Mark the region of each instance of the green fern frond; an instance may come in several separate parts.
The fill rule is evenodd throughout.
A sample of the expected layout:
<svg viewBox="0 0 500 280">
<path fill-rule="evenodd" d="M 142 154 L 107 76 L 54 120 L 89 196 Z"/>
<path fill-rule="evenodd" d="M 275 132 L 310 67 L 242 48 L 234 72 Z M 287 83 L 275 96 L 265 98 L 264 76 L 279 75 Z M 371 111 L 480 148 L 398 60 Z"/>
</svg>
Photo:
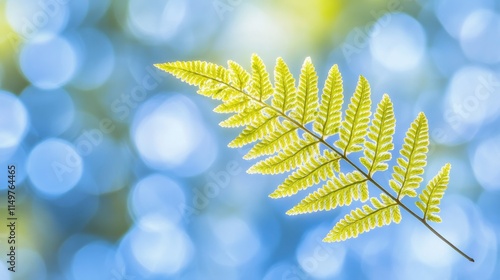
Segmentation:
<svg viewBox="0 0 500 280">
<path fill-rule="evenodd" d="M 402 148 L 400 151 L 401 157 L 397 159 L 398 166 L 394 166 L 393 180 L 392 178 L 389 183 L 391 187 L 397 194 L 397 198 L 401 199 L 405 196 L 415 197 L 417 195 L 415 190 L 419 187 L 422 180 L 421 176 L 424 172 L 424 168 L 426 164 L 426 154 L 428 150 L 429 141 L 427 117 L 421 112 L 411 125 L 406 134 Z"/>
<path fill-rule="evenodd" d="M 222 127 L 237 127 L 246 126 L 255 122 L 264 117 L 262 114 L 262 110 L 267 110 L 261 104 L 256 104 L 252 106 L 247 106 L 244 110 L 233 115 L 218 124 Z"/>
<path fill-rule="evenodd" d="M 274 127 L 274 130 L 270 134 L 266 135 L 262 141 L 253 146 L 243 158 L 246 159 L 252 159 L 263 156 L 267 155 L 271 155 L 276 153 L 282 149 L 287 146 L 292 146 L 292 144 L 299 141 L 298 131 L 298 127 L 288 120 L 285 120 Z"/>
<path fill-rule="evenodd" d="M 420 200 L 416 202 L 417 207 L 422 211 L 423 215 L 423 219 L 439 223 L 443 221 L 438 214 L 440 211 L 439 205 L 444 195 L 444 193 L 447 188 L 449 181 L 449 174 L 451 167 L 449 163 L 442 167 L 438 174 L 431 180 L 423 191 L 419 196 Z"/>
<path fill-rule="evenodd" d="M 245 96 L 241 96 L 243 97 L 236 97 L 229 100 L 217 106 L 213 111 L 217 113 L 227 113 L 225 114 L 234 113 L 238 113 L 244 111 L 246 108 L 251 106 L 250 103 L 254 103 L 252 100 Z"/>
<path fill-rule="evenodd" d="M 228 69 L 230 73 L 230 77 L 231 85 L 239 90 L 243 90 L 249 85 L 250 79 L 250 75 L 242 66 L 237 63 L 233 61 L 229 60 L 228 63 Z"/>
<path fill-rule="evenodd" d="M 279 198 L 293 195 L 300 191 L 305 189 L 329 178 L 333 178 L 335 172 L 339 172 L 340 165 L 339 164 L 340 156 L 326 150 L 322 156 L 312 157 L 305 164 L 298 168 L 295 172 L 288 176 L 285 180 L 274 192 L 269 195 L 272 198 Z"/>
<path fill-rule="evenodd" d="M 251 80 L 249 94 L 260 101 L 266 101 L 273 93 L 273 89 L 272 85 L 270 81 L 269 75 L 263 62 L 260 57 L 254 54 L 252 57 L 251 68 L 252 66 L 252 78 Z"/>
<path fill-rule="evenodd" d="M 369 176 L 378 171 L 383 171 L 387 170 L 388 166 L 385 162 L 392 158 L 390 151 L 394 148 L 393 141 L 393 135 L 395 131 L 395 125 L 396 121 L 394 116 L 393 105 L 388 95 L 384 93 L 382 100 L 378 105 L 371 125 L 365 143 L 364 156 L 359 161 L 367 168 Z"/>
<path fill-rule="evenodd" d="M 284 114 L 295 107 L 296 97 L 295 79 L 293 77 L 288 67 L 282 58 L 278 58 L 276 64 L 274 72 L 275 82 L 275 93 L 272 102 L 272 107 L 279 109 L 280 112 Z"/>
<path fill-rule="evenodd" d="M 189 61 L 185 62 L 177 61 L 179 62 L 174 62 L 158 64 L 155 64 L 156 67 L 160 69 L 173 75 L 182 81 L 194 86 L 202 87 L 208 81 L 214 81 L 218 82 L 222 84 L 229 84 L 229 71 L 225 68 L 219 65 L 213 63 L 209 63 L 204 61 Z"/>
<path fill-rule="evenodd" d="M 264 64 L 258 55 L 252 55 L 250 74 L 235 62 L 229 60 L 227 68 L 210 63 L 198 61 L 163 63 L 156 66 L 187 83 L 198 86 L 198 93 L 222 101 L 213 111 L 231 115 L 219 125 L 227 127 L 243 127 L 243 131 L 227 146 L 232 147 L 252 146 L 243 158 L 248 159 L 261 158 L 246 172 L 264 174 L 276 174 L 289 172 L 286 178 L 269 197 L 275 198 L 288 197 L 322 182 L 323 186 L 310 193 L 286 214 L 293 215 L 333 209 L 337 207 L 350 205 L 355 199 L 365 203 L 370 198 L 370 203 L 363 204 L 361 208 L 353 210 L 336 224 L 323 241 L 329 242 L 340 241 L 357 236 L 374 228 L 401 222 L 401 207 L 420 221 L 437 236 L 470 261 L 475 261 L 458 249 L 432 228 L 426 220 L 440 222 L 439 205 L 448 184 L 450 165 L 446 164 L 420 195 L 416 206 L 424 213 L 422 218 L 401 202 L 404 196 L 414 197 L 421 182 L 426 163 L 429 140 L 427 119 L 423 113 L 419 114 L 406 133 L 399 157 L 387 189 L 373 178 L 373 173 L 387 171 L 392 149 L 396 121 L 392 102 L 386 93 L 376 108 L 370 125 L 371 107 L 371 92 L 369 82 L 361 75 L 342 119 L 343 90 L 342 77 L 336 64 L 330 69 L 322 91 L 320 104 L 318 93 L 318 77 L 310 58 L 306 58 L 302 66 L 297 88 L 293 76 L 283 59 L 278 58 L 274 70 L 274 87 Z M 369 198 L 368 183 L 381 191 L 380 197 Z M 363 150 L 363 155 L 360 159 L 361 165 L 355 164 L 349 155 Z M 352 169 L 344 172 L 340 162 L 350 165 Z M 327 141 L 331 135 L 339 138 L 333 143 Z"/>
<path fill-rule="evenodd" d="M 311 158 L 319 154 L 319 141 L 306 133 L 304 139 L 300 139 L 298 142 L 288 146 L 283 147 L 283 150 L 277 155 L 261 161 L 252 166 L 248 171 L 248 173 L 277 174 L 286 172 L 301 166 Z"/>
<path fill-rule="evenodd" d="M 275 111 L 270 111 L 268 117 L 261 116 L 258 120 L 244 128 L 244 130 L 232 141 L 227 146 L 233 148 L 238 148 L 254 142 L 263 138 L 271 133 L 278 124 L 278 116 Z"/>
<path fill-rule="evenodd" d="M 329 71 L 327 79 L 326 79 L 321 98 L 321 103 L 317 117 L 313 127 L 314 131 L 323 137 L 331 136 L 337 133 L 339 129 L 341 120 L 341 112 L 343 101 L 343 86 L 342 77 L 337 65 L 333 65 Z"/>
<path fill-rule="evenodd" d="M 326 185 L 308 196 L 286 213 L 289 215 L 293 215 L 314 212 L 324 210 L 328 211 L 337 207 L 338 206 L 350 205 L 353 200 L 360 200 L 364 203 L 369 197 L 367 182 L 369 180 L 360 173 L 355 171 L 347 174 L 340 173 L 338 178 L 334 178 L 333 180 L 329 180 Z"/>
<path fill-rule="evenodd" d="M 380 227 L 391 224 L 392 222 L 399 223 L 402 219 L 399 206 L 397 202 L 385 194 L 380 194 L 381 201 L 373 196 L 370 200 L 372 206 L 366 205 L 360 208 L 353 210 L 341 220 L 337 223 L 324 239 L 325 242 L 336 242 L 345 240 L 349 238 L 356 238 L 359 234 L 370 231 L 376 227 Z"/>
<path fill-rule="evenodd" d="M 334 144 L 343 151 L 344 156 L 352 152 L 360 151 L 364 148 L 360 145 L 364 143 L 364 138 L 367 133 L 368 124 L 371 113 L 371 99 L 370 97 L 371 93 L 368 81 L 362 76 L 360 76 L 355 92 L 351 99 L 350 103 L 346 112 L 345 118 L 341 125 L 340 132 L 340 139 Z"/>
<path fill-rule="evenodd" d="M 229 86 L 226 84 L 218 82 L 220 81 L 207 80 L 199 89 L 197 92 L 201 95 L 207 96 L 217 100 L 227 101 L 231 98 L 234 97 L 235 93 L 233 89 Z"/>
<path fill-rule="evenodd" d="M 316 118 L 318 103 L 318 78 L 314 67 L 309 57 L 304 61 L 301 71 L 295 106 L 291 113 L 291 117 L 298 121 L 302 125 L 303 125 L 312 121 Z"/>
</svg>

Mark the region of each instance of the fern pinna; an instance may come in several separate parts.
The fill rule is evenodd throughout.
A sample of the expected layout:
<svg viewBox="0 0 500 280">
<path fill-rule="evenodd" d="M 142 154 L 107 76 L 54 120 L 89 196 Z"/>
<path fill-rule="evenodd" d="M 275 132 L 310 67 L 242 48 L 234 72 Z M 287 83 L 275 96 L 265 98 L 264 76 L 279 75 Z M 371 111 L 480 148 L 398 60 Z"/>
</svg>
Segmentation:
<svg viewBox="0 0 500 280">
<path fill-rule="evenodd" d="M 330 69 L 319 100 L 318 78 L 314 66 L 309 57 L 304 61 L 296 88 L 296 81 L 283 59 L 278 57 L 274 71 L 274 88 L 264 63 L 258 55 L 252 55 L 250 74 L 235 62 L 230 60 L 227 67 L 201 61 L 175 62 L 154 65 L 191 85 L 199 87 L 200 94 L 223 102 L 213 110 L 218 113 L 227 113 L 232 115 L 219 124 L 224 127 L 243 127 L 243 131 L 230 143 L 228 147 L 240 147 L 253 144 L 244 159 L 262 158 L 247 171 L 251 173 L 270 174 L 290 173 L 286 179 L 269 197 L 276 198 L 291 196 L 314 185 L 324 182 L 322 187 L 311 193 L 286 213 L 293 215 L 333 209 L 339 206 L 346 206 L 357 200 L 368 203 L 352 211 L 337 223 L 323 240 L 327 242 L 341 241 L 382 226 L 401 222 L 401 208 L 407 211 L 450 246 L 470 261 L 474 260 L 449 242 L 429 225 L 427 221 L 440 222 L 439 205 L 449 180 L 450 165 L 446 164 L 430 182 L 419 196 L 416 205 L 422 212 L 420 216 L 407 207 L 402 201 L 405 196 L 416 197 L 422 178 L 429 144 L 428 123 L 424 114 L 420 113 L 412 123 L 406 134 L 399 156 L 393 169 L 392 178 L 388 183 L 392 192 L 373 179 L 374 173 L 386 171 L 392 155 L 395 120 L 393 105 L 388 95 L 384 94 L 372 117 L 370 84 L 361 76 L 343 118 L 341 111 L 344 101 L 342 76 L 336 64 Z M 382 192 L 379 197 L 369 197 L 368 182 Z M 340 165 L 342 161 L 352 166 L 352 172 L 343 172 Z M 363 151 L 358 164 L 348 155 Z"/>
</svg>

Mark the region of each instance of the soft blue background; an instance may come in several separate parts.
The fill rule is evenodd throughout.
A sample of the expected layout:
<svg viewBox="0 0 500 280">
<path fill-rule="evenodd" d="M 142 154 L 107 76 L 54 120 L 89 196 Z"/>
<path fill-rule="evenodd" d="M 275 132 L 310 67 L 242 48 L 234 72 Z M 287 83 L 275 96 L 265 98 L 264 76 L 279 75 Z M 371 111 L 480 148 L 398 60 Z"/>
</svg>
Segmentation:
<svg viewBox="0 0 500 280">
<path fill-rule="evenodd" d="M 7 229 L 1 226 L 0 279 L 301 279 L 499 279 L 500 196 L 500 2 L 492 0 L 425 1 L 397 0 L 356 1 L 144 0 L 0 0 L 0 160 L 1 218 L 5 222 L 7 165 L 17 165 L 18 273 L 8 273 L 5 260 Z M 343 73 L 346 97 L 350 97 L 360 73 L 370 80 L 374 104 L 387 91 L 395 104 L 397 127 L 395 139 L 396 154 L 408 125 L 421 110 L 429 117 L 431 148 L 424 181 L 430 180 L 445 162 L 452 162 L 451 183 L 441 205 L 443 221 L 434 228 L 477 260 L 472 264 L 451 249 L 405 212 L 401 224 L 378 229 L 347 242 L 328 244 L 320 241 L 348 209 L 290 217 L 284 213 L 305 195 L 275 201 L 266 197 L 285 177 L 249 175 L 244 172 L 253 163 L 242 160 L 245 150 L 225 147 L 239 130 L 219 128 L 217 124 L 225 117 L 211 112 L 216 103 L 195 94 L 196 89 L 154 69 L 152 63 L 182 60 L 206 60 L 222 64 L 231 58 L 248 68 L 251 54 L 258 53 L 271 71 L 277 57 L 282 55 L 296 76 L 305 57 L 311 56 L 323 84 L 328 68 L 336 62 Z M 380 174 L 377 179 L 385 183 L 391 176 Z M 404 199 L 415 210 L 412 199 Z"/>
</svg>

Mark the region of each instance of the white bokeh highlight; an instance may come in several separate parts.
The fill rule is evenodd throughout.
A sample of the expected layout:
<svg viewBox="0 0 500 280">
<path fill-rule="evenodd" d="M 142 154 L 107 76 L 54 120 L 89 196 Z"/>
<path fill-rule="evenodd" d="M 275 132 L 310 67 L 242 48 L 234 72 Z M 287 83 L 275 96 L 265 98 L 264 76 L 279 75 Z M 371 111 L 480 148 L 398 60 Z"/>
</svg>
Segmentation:
<svg viewBox="0 0 500 280">
<path fill-rule="evenodd" d="M 6 3 L 6 10 L 5 15 L 9 23 L 16 32 L 21 36 L 23 40 L 29 40 L 40 34 L 48 33 L 53 34 L 59 34 L 65 29 L 70 15 L 69 8 L 67 4 L 68 0 L 45 0 L 41 1 L 33 0 L 8 0 Z"/>
<path fill-rule="evenodd" d="M 490 9 L 494 8 L 494 0 L 477 0 L 473 1 L 467 0 L 439 0 L 431 2 L 435 7 L 435 11 L 437 18 L 443 27 L 452 37 L 457 38 L 460 36 L 460 32 L 467 17 L 474 11 L 480 9 Z"/>
<path fill-rule="evenodd" d="M 66 38 L 48 35 L 39 36 L 23 45 L 19 58 L 19 63 L 23 74 L 32 84 L 42 89 L 55 89 L 66 85 L 72 78 L 76 72 L 78 55 L 71 43 Z"/>
<path fill-rule="evenodd" d="M 480 9 L 473 12 L 465 19 L 460 32 L 460 44 L 463 51 L 468 58 L 474 61 L 482 63 L 493 64 L 500 62 L 500 53 L 498 50 L 500 43 L 500 16 L 491 10 Z"/>
<path fill-rule="evenodd" d="M 370 46 L 370 51 L 374 59 L 389 70 L 398 71 L 403 71 L 410 70 L 418 66 L 425 55 L 426 45 L 426 34 L 421 24 L 416 20 L 410 16 L 405 14 L 396 13 L 394 14 L 389 14 L 378 20 L 374 25 L 379 27 L 373 31 L 371 35 Z M 380 21 L 389 21 L 384 23 Z"/>
<path fill-rule="evenodd" d="M 33 185 L 40 194 L 51 197 L 61 195 L 73 189 L 80 179 L 82 175 L 83 169 L 82 159 L 73 146 L 67 141 L 55 138 L 51 138 L 41 142 L 34 147 L 28 156 L 27 165 L 27 169 L 29 177 Z"/>
<path fill-rule="evenodd" d="M 28 113 L 23 103 L 12 93 L 0 90 L 0 155 L 7 150 L 11 150 L 19 145 L 19 144 L 25 135 L 29 124 L 29 118 Z"/>
<path fill-rule="evenodd" d="M 193 246 L 190 239 L 186 234 L 183 229 L 160 217 L 156 216 L 143 217 L 143 219 L 138 224 L 129 234 L 131 252 L 137 263 L 150 273 L 165 276 L 175 275 L 188 265 L 193 253 Z"/>
<path fill-rule="evenodd" d="M 497 136 L 490 137 L 480 142 L 471 155 L 471 162 L 474 174 L 476 179 L 485 190 L 492 191 L 500 190 L 500 169 L 500 135 L 495 135 Z"/>
<path fill-rule="evenodd" d="M 166 176 L 159 174 L 152 174 L 140 180 L 134 187 L 129 196 L 129 203 L 132 215 L 137 220 L 138 220 L 149 215 L 160 215 L 173 223 L 177 223 L 181 221 L 182 217 L 182 205 L 185 205 L 185 196 L 183 191 L 178 184 Z"/>
<path fill-rule="evenodd" d="M 500 81 L 495 72 L 483 67 L 469 65 L 458 69 L 453 75 L 449 82 L 443 102 L 443 115 L 444 119 L 447 124 L 447 131 L 443 142 L 447 144 L 459 144 L 471 140 L 482 126 L 500 115 L 500 99 L 494 97 L 500 93 Z"/>
<path fill-rule="evenodd" d="M 209 167 L 215 158 L 217 151 L 212 134 L 207 131 L 202 124 L 198 108 L 186 97 L 181 95 L 167 94 L 152 97 L 139 108 L 132 123 L 131 136 L 140 156 L 146 165 L 157 170 L 165 170 L 172 169 L 181 174 L 191 175 L 200 173 Z"/>
<path fill-rule="evenodd" d="M 303 271 L 307 272 L 312 277 L 323 279 L 331 279 L 339 276 L 342 270 L 346 254 L 346 249 L 342 246 L 337 246 L 333 247 L 332 244 L 326 243 L 322 241 L 325 235 L 329 230 L 331 229 L 325 226 L 318 226 L 318 227 L 311 229 L 303 238 L 297 248 L 296 254 L 296 258 Z"/>
<path fill-rule="evenodd" d="M 148 2 L 148 5 L 144 5 L 144 2 L 140 0 L 131 0 L 128 4 L 128 15 L 127 24 L 130 31 L 138 38 L 144 41 L 154 43 L 163 43 L 168 41 L 171 37 L 175 35 L 184 18 L 186 7 L 186 2 L 179 0 L 152 0 Z"/>
<path fill-rule="evenodd" d="M 217 243 L 210 251 L 210 255 L 215 262 L 224 266 L 235 267 L 248 263 L 250 261 L 260 252 L 262 243 L 259 237 L 253 228 L 245 221 L 236 217 L 227 217 L 229 218 L 216 219 L 210 220 L 210 226 Z"/>
</svg>

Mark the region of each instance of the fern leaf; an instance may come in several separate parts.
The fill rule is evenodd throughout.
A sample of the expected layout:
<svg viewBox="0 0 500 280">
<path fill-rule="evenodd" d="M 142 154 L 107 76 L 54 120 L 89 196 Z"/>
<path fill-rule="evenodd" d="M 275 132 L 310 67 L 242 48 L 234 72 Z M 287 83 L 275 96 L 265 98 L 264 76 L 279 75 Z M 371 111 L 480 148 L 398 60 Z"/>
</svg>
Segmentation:
<svg viewBox="0 0 500 280">
<path fill-rule="evenodd" d="M 305 138 L 283 147 L 283 150 L 275 156 L 266 159 L 258 162 L 247 171 L 250 174 L 256 173 L 265 174 L 277 174 L 286 172 L 296 168 L 302 165 L 310 159 L 308 158 L 315 157 L 319 152 L 319 141 L 306 133 Z"/>
<path fill-rule="evenodd" d="M 229 60 L 228 63 L 228 69 L 230 73 L 230 79 L 231 85 L 238 89 L 242 91 L 243 90 L 247 87 L 250 81 L 250 76 L 248 72 L 241 66 L 237 63 L 233 61 Z"/>
<path fill-rule="evenodd" d="M 313 130 L 323 137 L 326 137 L 337 133 L 338 132 L 341 120 L 341 112 L 343 101 L 343 86 L 342 77 L 337 65 L 335 64 L 329 71 L 327 79 L 326 79 L 321 98 L 321 103 L 316 120 L 313 125 Z"/>
<path fill-rule="evenodd" d="M 278 58 L 276 64 L 274 72 L 275 80 L 275 93 L 272 102 L 272 107 L 279 109 L 283 113 L 285 113 L 293 108 L 296 101 L 296 95 L 295 80 L 290 72 L 288 67 L 282 58 Z"/>
<path fill-rule="evenodd" d="M 266 101 L 273 93 L 273 88 L 269 78 L 269 75 L 266 69 L 265 65 L 261 59 L 258 55 L 254 54 L 252 57 L 251 65 L 252 69 L 252 80 L 251 80 L 249 93 L 255 98 L 261 101 Z"/>
<path fill-rule="evenodd" d="M 222 127 L 239 127 L 248 125 L 252 123 L 260 118 L 264 118 L 261 111 L 265 109 L 263 105 L 257 104 L 252 105 L 254 106 L 248 106 L 242 111 L 231 116 L 218 124 Z"/>
<path fill-rule="evenodd" d="M 210 97 L 217 100 L 228 99 L 230 95 L 235 93 L 233 89 L 229 84 L 230 82 L 229 71 L 223 67 L 216 64 L 202 61 L 189 61 L 185 62 L 174 62 L 158 64 L 155 64 L 156 67 L 171 74 L 181 80 L 191 85 L 195 85 L 199 87 L 198 93 L 205 96 Z"/>
<path fill-rule="evenodd" d="M 356 238 L 359 234 L 370 231 L 376 227 L 381 227 L 385 225 L 388 225 L 393 222 L 398 223 L 402 220 L 399 204 L 395 201 L 385 194 L 381 194 L 380 200 L 374 197 L 370 199 L 372 206 L 367 205 L 363 205 L 363 207 L 353 210 L 336 224 L 332 230 L 328 234 L 323 241 L 328 242 L 336 242 L 345 240 L 349 238 Z"/>
<path fill-rule="evenodd" d="M 261 139 L 271 133 L 278 124 L 278 115 L 273 111 L 269 111 L 269 116 L 263 116 L 253 123 L 248 125 L 235 139 L 228 144 L 228 147 L 237 148 L 251 143 Z"/>
<path fill-rule="evenodd" d="M 423 212 L 423 219 L 431 221 L 440 223 L 442 221 L 438 214 L 440 211 L 439 204 L 444 195 L 444 193 L 447 188 L 449 181 L 449 174 L 451 167 L 449 163 L 442 167 L 438 174 L 431 180 L 423 191 L 419 196 L 420 200 L 416 202 L 417 207 Z"/>
<path fill-rule="evenodd" d="M 253 146 L 243 158 L 246 159 L 251 159 L 266 155 L 271 155 L 276 153 L 283 148 L 296 142 L 299 141 L 298 131 L 298 127 L 286 120 L 284 120 L 275 127 L 273 132 L 269 134 L 260 142 Z"/>
<path fill-rule="evenodd" d="M 253 55 L 251 61 L 251 74 L 234 61 L 228 61 L 227 68 L 211 63 L 199 61 L 162 63 L 156 66 L 185 82 L 198 87 L 198 93 L 223 102 L 214 109 L 214 112 L 232 114 L 219 125 L 226 127 L 243 127 L 241 133 L 227 146 L 238 147 L 253 144 L 244 159 L 262 158 L 249 169 L 247 173 L 275 174 L 290 172 L 285 179 L 269 197 L 276 198 L 291 196 L 314 185 L 324 182 L 320 188 L 310 193 L 286 213 L 293 215 L 333 209 L 339 206 L 349 205 L 355 200 L 365 201 L 369 200 L 368 187 L 369 181 L 383 192 L 379 197 L 374 197 L 360 208 L 353 210 L 337 223 L 323 240 L 327 242 L 334 242 L 352 238 L 378 227 L 401 222 L 400 206 L 414 216 L 440 238 L 470 261 L 475 261 L 437 233 L 426 221 L 441 222 L 439 205 L 449 182 L 450 165 L 446 164 L 421 193 L 416 205 L 423 213 L 422 219 L 402 202 L 404 196 L 414 197 L 422 180 L 429 143 L 428 124 L 424 114 L 420 113 L 406 133 L 389 185 L 398 195 L 394 196 L 371 176 L 376 172 L 385 171 L 392 156 L 395 121 L 393 105 L 388 95 L 384 95 L 377 107 L 370 124 L 371 108 L 371 94 L 369 82 L 361 75 L 342 119 L 341 109 L 344 102 L 342 77 L 337 65 L 331 66 L 321 94 L 321 104 L 318 95 L 318 77 L 310 58 L 306 58 L 301 68 L 298 84 L 283 59 L 278 58 L 274 70 L 274 89 L 265 65 L 259 56 Z M 366 172 L 347 155 L 364 150 L 360 162 L 367 170 Z M 340 159 L 353 167 L 348 174 L 341 169 Z M 339 137 L 332 145 L 325 140 L 336 133 Z"/>
<path fill-rule="evenodd" d="M 302 67 L 300 76 L 296 103 L 291 115 L 291 117 L 298 121 L 301 125 L 305 125 L 305 124 L 315 120 L 317 112 L 318 104 L 318 78 L 314 67 L 309 57 L 305 59 Z"/>
<path fill-rule="evenodd" d="M 344 155 L 362 150 L 361 144 L 363 144 L 365 135 L 366 135 L 371 112 L 371 108 L 370 87 L 368 81 L 362 76 L 360 76 L 354 95 L 352 97 L 347 109 L 345 118 L 341 125 L 340 132 L 340 138 L 334 144 L 343 151 Z"/>
<path fill-rule="evenodd" d="M 367 168 L 369 176 L 378 171 L 383 171 L 387 170 L 388 166 L 385 162 L 391 159 L 392 156 L 390 152 L 394 147 L 393 142 L 393 135 L 395 131 L 395 125 L 396 121 L 394 116 L 393 105 L 388 95 L 384 93 L 382 100 L 378 105 L 369 130 L 367 137 L 368 138 L 365 142 L 364 156 L 359 161 Z"/>
<path fill-rule="evenodd" d="M 339 164 L 340 156 L 332 153 L 326 150 L 323 155 L 316 158 L 313 157 L 289 176 L 286 179 L 274 192 L 269 195 L 272 198 L 279 198 L 296 194 L 298 191 L 303 190 L 320 182 L 333 177 L 334 175 L 334 171 L 338 172 L 340 167 Z"/>
<path fill-rule="evenodd" d="M 401 199 L 405 196 L 415 197 L 417 195 L 415 189 L 418 188 L 422 180 L 421 176 L 424 172 L 424 168 L 426 164 L 426 154 L 428 150 L 429 141 L 427 117 L 421 112 L 411 125 L 406 134 L 403 146 L 399 153 L 403 156 L 397 159 L 398 165 L 393 167 L 393 179 L 391 179 L 389 183 L 392 189 L 398 194 L 397 198 Z"/>
<path fill-rule="evenodd" d="M 226 84 L 221 82 L 217 80 L 207 80 L 199 89 L 197 92 L 198 94 L 210 97 L 213 99 L 220 100 L 228 100 L 229 96 L 228 92 L 230 92 L 232 88 Z"/>
<path fill-rule="evenodd" d="M 228 84 L 229 82 L 229 72 L 223 67 L 213 63 L 209 63 L 204 61 L 188 61 L 186 62 L 180 61 L 176 62 L 172 62 L 159 64 L 155 64 L 156 67 L 166 72 L 171 74 L 182 81 L 187 83 L 193 85 L 200 87 L 204 85 L 208 81 L 215 81 Z"/>
<path fill-rule="evenodd" d="M 350 205 L 353 200 L 358 200 L 365 201 L 369 198 L 367 180 L 360 172 L 355 171 L 346 175 L 340 172 L 339 177 L 328 181 L 327 184 L 315 192 L 309 195 L 298 204 L 287 212 L 288 215 L 293 215 L 314 212 L 324 210 L 328 211 L 337 207 L 338 206 Z"/>
<path fill-rule="evenodd" d="M 238 113 L 243 111 L 248 107 L 250 107 L 256 105 L 253 100 L 245 96 L 243 96 L 239 97 L 233 98 L 215 107 L 213 111 L 217 113 Z"/>
</svg>

